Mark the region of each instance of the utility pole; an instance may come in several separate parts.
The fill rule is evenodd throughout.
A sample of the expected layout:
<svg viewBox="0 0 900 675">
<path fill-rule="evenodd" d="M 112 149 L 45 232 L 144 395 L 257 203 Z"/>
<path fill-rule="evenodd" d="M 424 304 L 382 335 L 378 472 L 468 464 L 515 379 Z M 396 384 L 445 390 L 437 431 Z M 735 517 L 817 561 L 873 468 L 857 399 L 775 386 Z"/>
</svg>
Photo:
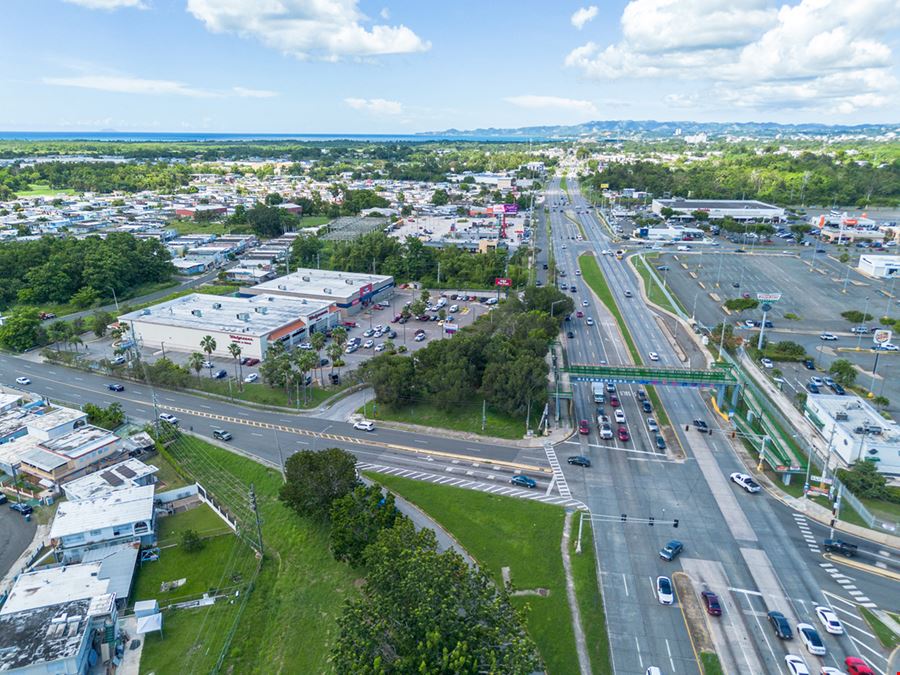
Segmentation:
<svg viewBox="0 0 900 675">
<path fill-rule="evenodd" d="M 261 558 L 264 556 L 263 540 L 261 530 L 261 521 L 258 508 L 254 486 L 251 482 L 249 493 L 249 503 L 255 517 L 259 550 L 259 554 Z"/>
<path fill-rule="evenodd" d="M 286 482 L 285 462 L 282 450 L 277 434 L 277 430 L 273 429 L 273 433 L 276 446 L 279 455 L 280 463 L 280 469 L 282 474 L 283 482 Z"/>
<path fill-rule="evenodd" d="M 483 400 L 482 413 L 482 432 L 484 432 L 486 427 L 486 400 Z"/>
</svg>

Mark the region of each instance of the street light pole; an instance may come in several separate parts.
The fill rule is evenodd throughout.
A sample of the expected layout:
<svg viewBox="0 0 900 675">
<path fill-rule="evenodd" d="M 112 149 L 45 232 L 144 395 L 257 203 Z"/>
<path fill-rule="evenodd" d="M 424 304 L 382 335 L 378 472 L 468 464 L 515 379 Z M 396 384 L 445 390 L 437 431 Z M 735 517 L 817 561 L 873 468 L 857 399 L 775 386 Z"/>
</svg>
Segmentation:
<svg viewBox="0 0 900 675">
<path fill-rule="evenodd" d="M 867 311 L 870 297 L 869 299 L 868 295 L 865 299 L 865 303 L 863 315 L 863 322 L 867 321 Z M 858 340 L 856 350 L 859 351 L 861 347 L 862 334 L 861 331 L 858 335 Z"/>
<path fill-rule="evenodd" d="M 119 304 L 118 302 L 116 293 L 114 287 L 109 287 L 113 294 L 116 309 L 117 313 L 119 310 Z"/>
</svg>

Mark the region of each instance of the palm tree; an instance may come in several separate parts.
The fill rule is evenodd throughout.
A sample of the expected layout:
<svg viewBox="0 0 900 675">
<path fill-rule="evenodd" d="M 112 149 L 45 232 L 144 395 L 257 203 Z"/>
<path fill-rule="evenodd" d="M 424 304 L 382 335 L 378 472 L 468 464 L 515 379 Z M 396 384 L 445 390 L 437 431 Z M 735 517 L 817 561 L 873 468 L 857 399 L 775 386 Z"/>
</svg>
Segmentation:
<svg viewBox="0 0 900 675">
<path fill-rule="evenodd" d="M 196 372 L 198 379 L 198 385 L 200 382 L 200 376 L 199 374 L 202 370 L 205 359 L 202 353 L 198 352 L 193 352 L 190 356 L 188 360 L 188 364 L 190 368 Z"/>
<path fill-rule="evenodd" d="M 320 378 L 320 382 L 322 382 L 323 376 L 323 370 L 321 366 L 321 351 L 325 344 L 326 338 L 324 334 L 325 333 L 317 332 L 311 335 L 310 341 L 316 353 L 317 361 L 317 367 L 319 370 Z"/>
<path fill-rule="evenodd" d="M 307 375 L 315 366 L 317 362 L 316 356 L 312 351 L 304 350 L 294 350 L 292 361 L 298 371 L 304 386 L 304 403 L 307 399 L 307 386 L 306 381 Z"/>
<path fill-rule="evenodd" d="M 332 366 L 331 371 L 333 374 L 334 369 L 340 357 L 343 352 L 343 348 L 338 342 L 333 342 L 327 346 L 326 351 L 332 362 L 331 365 Z"/>
<path fill-rule="evenodd" d="M 67 332 L 66 327 L 66 323 L 63 321 L 56 321 L 48 326 L 47 332 L 48 336 L 52 343 L 54 343 L 58 352 L 60 351 L 60 347 L 59 343 L 63 341 L 66 337 Z"/>
<path fill-rule="evenodd" d="M 228 346 L 228 350 L 235 361 L 235 366 L 239 371 L 240 375 L 237 376 L 239 388 L 242 392 L 242 368 L 240 364 L 239 358 L 242 352 L 241 348 L 236 342 L 231 342 Z"/>
<path fill-rule="evenodd" d="M 207 355 L 207 361 L 211 356 L 212 352 L 216 351 L 217 344 L 214 338 L 210 335 L 206 335 L 201 339 L 200 344 L 201 348 Z M 212 367 L 209 368 L 210 374 L 210 378 L 212 378 Z"/>
<path fill-rule="evenodd" d="M 83 344 L 83 341 L 80 335 L 72 335 L 68 338 L 68 342 L 74 346 L 77 353 L 78 349 L 78 345 Z"/>
</svg>

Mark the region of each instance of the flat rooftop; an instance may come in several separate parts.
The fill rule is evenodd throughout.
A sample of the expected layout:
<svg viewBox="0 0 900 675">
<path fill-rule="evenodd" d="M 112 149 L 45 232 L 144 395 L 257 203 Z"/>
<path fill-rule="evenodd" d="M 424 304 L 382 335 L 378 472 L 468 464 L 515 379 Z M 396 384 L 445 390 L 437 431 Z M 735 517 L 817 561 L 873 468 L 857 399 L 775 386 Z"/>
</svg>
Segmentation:
<svg viewBox="0 0 900 675">
<path fill-rule="evenodd" d="M 377 288 L 393 280 L 393 276 L 367 274 L 315 269 L 301 268 L 294 272 L 257 285 L 248 290 L 257 293 L 262 292 L 287 294 L 310 297 L 335 297 L 340 298 L 358 294 L 362 288 L 368 285 Z"/>
<path fill-rule="evenodd" d="M 665 206 L 676 208 L 709 209 L 731 209 L 735 210 L 746 209 L 760 209 L 780 211 L 784 210 L 779 207 L 756 200 L 708 200 L 678 199 L 675 198 L 671 199 L 657 199 L 656 201 Z"/>
<path fill-rule="evenodd" d="M 136 482 L 158 472 L 158 467 L 146 464 L 135 458 L 130 458 L 124 461 L 74 480 L 64 483 L 62 487 L 69 500 L 78 500 L 92 498 L 115 491 L 133 487 Z"/>
<path fill-rule="evenodd" d="M 12 394 L 0 393 L 0 410 L 1 410 L 9 406 L 15 405 L 18 401 L 22 399 L 22 394 Z"/>
<path fill-rule="evenodd" d="M 202 330 L 213 330 L 262 337 L 284 326 L 330 306 L 330 302 L 307 299 L 297 299 L 267 294 L 256 295 L 249 297 L 235 297 L 192 294 L 120 316 L 120 321 L 131 321 Z"/>
<path fill-rule="evenodd" d="M 105 429 L 90 425 L 86 425 L 73 431 L 58 437 L 41 442 L 41 446 L 52 453 L 71 459 L 79 457 L 87 453 L 101 448 L 118 441 L 119 437 Z"/>
<path fill-rule="evenodd" d="M 875 409 L 854 396 L 843 396 L 827 394 L 809 395 L 823 411 L 829 414 L 844 431 L 850 435 L 858 435 L 857 430 L 861 428 L 866 429 L 880 428 L 881 432 L 880 436 L 883 442 L 894 444 L 900 444 L 900 431 L 897 426 L 879 415 Z"/>
<path fill-rule="evenodd" d="M 82 411 L 70 408 L 60 407 L 55 407 L 42 414 L 29 415 L 26 425 L 30 431 L 39 431 L 48 432 L 62 425 L 81 419 L 86 419 L 87 415 Z"/>
<path fill-rule="evenodd" d="M 16 580 L 5 603 L 0 610 L 0 616 L 81 599 L 87 599 L 107 593 L 108 581 L 101 578 L 102 562 L 91 562 L 34 571 L 20 575 Z"/>
<path fill-rule="evenodd" d="M 124 525 L 144 520 L 149 522 L 153 517 L 155 485 L 128 488 L 94 498 L 75 501 L 61 501 L 51 527 L 50 535 L 52 539 L 117 525 Z"/>
<path fill-rule="evenodd" d="M 48 606 L 0 616 L 0 671 L 32 668 L 36 671 L 40 665 L 74 657 L 79 653 L 90 622 L 87 617 L 91 602 L 88 598 Z M 56 672 L 51 667 L 47 667 L 45 672 Z"/>
</svg>

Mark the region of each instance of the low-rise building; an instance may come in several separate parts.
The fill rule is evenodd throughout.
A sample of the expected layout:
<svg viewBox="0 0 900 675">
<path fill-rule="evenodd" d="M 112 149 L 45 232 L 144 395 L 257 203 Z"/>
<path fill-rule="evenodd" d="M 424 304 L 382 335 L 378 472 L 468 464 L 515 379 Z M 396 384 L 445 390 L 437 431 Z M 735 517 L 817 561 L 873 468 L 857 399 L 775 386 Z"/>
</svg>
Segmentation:
<svg viewBox="0 0 900 675">
<path fill-rule="evenodd" d="M 685 199 L 676 197 L 671 199 L 653 199 L 651 209 L 656 215 L 661 216 L 663 208 L 668 208 L 675 212 L 675 217 L 691 219 L 694 212 L 699 211 L 707 213 L 710 220 L 714 220 L 730 217 L 736 220 L 779 222 L 785 220 L 786 214 L 783 208 L 755 200 L 705 200 Z"/>
<path fill-rule="evenodd" d="M 879 472 L 889 475 L 900 475 L 900 431 L 895 423 L 884 418 L 867 402 L 856 396 L 821 395 L 810 394 L 807 398 L 804 413 L 825 440 L 830 442 L 830 452 L 836 456 L 844 468 L 860 461 L 869 461 L 875 463 Z"/>
<path fill-rule="evenodd" d="M 308 268 L 302 268 L 291 273 L 246 289 L 245 292 L 256 295 L 269 294 L 290 298 L 332 303 L 346 314 L 356 313 L 364 306 L 382 300 L 387 300 L 392 296 L 394 288 L 394 277 L 387 275 L 364 274 Z"/>
<path fill-rule="evenodd" d="M 101 470 L 65 483 L 61 487 L 67 498 L 71 501 L 96 497 L 120 490 L 136 487 L 155 484 L 158 470 L 156 466 L 146 464 L 135 458 L 128 459 Z"/>
<path fill-rule="evenodd" d="M 879 255 L 865 254 L 860 257 L 858 267 L 859 271 L 873 277 L 883 279 L 890 279 L 900 275 L 900 255 Z"/>
<path fill-rule="evenodd" d="M 193 294 L 171 300 L 121 316 L 119 320 L 132 327 L 135 337 L 140 344 L 191 352 L 199 351 L 200 341 L 208 334 L 216 340 L 216 348 L 211 354 L 231 358 L 228 348 L 232 341 L 241 347 L 243 356 L 263 359 L 270 345 L 279 342 L 290 348 L 308 340 L 311 333 L 326 331 L 339 323 L 339 313 L 333 302 L 263 293 L 240 297 Z"/>
</svg>

